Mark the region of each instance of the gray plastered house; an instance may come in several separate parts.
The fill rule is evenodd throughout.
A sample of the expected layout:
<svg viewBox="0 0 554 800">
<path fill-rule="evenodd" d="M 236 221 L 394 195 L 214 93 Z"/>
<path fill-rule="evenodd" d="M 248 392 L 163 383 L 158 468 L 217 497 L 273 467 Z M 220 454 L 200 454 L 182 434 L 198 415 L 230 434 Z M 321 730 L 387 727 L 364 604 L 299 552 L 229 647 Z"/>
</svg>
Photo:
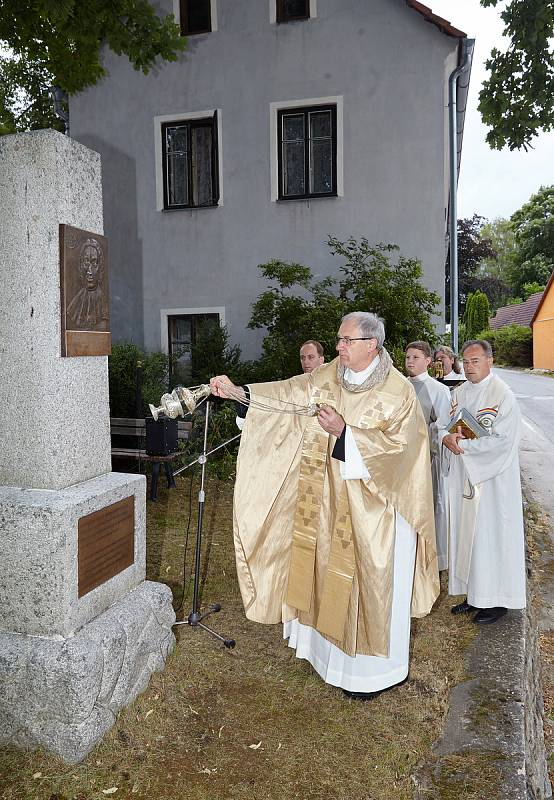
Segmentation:
<svg viewBox="0 0 554 800">
<path fill-rule="evenodd" d="M 240 343 L 247 358 L 259 354 L 261 332 L 247 330 L 251 303 L 266 286 L 256 266 L 273 258 L 305 263 L 321 278 L 338 268 L 326 245 L 327 235 L 365 237 L 371 242 L 396 242 L 404 254 L 422 260 L 425 284 L 443 296 L 449 195 L 448 144 L 448 77 L 461 62 L 465 34 L 415 0 L 159 0 L 159 13 L 174 13 L 183 30 L 209 31 L 189 34 L 187 51 L 176 63 L 162 63 L 147 76 L 133 70 L 127 59 L 105 51 L 106 80 L 70 99 L 71 135 L 102 155 L 105 228 L 110 248 L 111 325 L 114 340 L 131 340 L 151 350 L 172 350 L 193 336 L 196 322 L 212 314 L 228 327 L 231 341 Z M 468 80 L 458 83 L 458 163 Z"/>
</svg>

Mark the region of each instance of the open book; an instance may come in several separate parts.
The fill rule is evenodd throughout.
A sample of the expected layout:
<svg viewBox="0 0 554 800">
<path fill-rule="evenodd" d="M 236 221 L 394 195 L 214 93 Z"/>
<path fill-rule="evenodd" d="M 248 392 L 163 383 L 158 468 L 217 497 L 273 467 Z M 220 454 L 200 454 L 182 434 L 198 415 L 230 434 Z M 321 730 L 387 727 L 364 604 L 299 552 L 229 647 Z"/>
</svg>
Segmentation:
<svg viewBox="0 0 554 800">
<path fill-rule="evenodd" d="M 464 438 L 471 439 L 479 438 L 490 435 L 490 431 L 480 424 L 474 416 L 467 410 L 467 409 L 463 408 L 458 411 L 449 424 L 448 431 L 451 433 L 456 433 L 460 427 Z"/>
</svg>

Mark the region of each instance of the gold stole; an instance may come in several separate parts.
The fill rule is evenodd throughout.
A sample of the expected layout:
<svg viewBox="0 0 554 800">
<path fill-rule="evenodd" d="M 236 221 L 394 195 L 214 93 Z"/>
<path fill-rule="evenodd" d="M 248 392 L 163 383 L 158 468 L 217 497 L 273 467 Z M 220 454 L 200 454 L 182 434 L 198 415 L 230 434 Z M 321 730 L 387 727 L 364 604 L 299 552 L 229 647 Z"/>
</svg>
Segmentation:
<svg viewBox="0 0 554 800">
<path fill-rule="evenodd" d="M 316 556 L 317 537 L 320 519 L 328 450 L 328 435 L 314 418 L 308 424 L 304 434 L 300 464 L 298 492 L 294 522 L 286 604 L 302 611 L 309 612 L 312 605 Z M 344 480 L 341 485 L 337 511 L 317 621 L 315 626 L 318 631 L 340 641 L 343 637 L 355 570 L 354 552 L 351 521 L 345 484 Z M 327 389 L 315 388 L 311 402 L 326 402 L 336 408 L 335 395 Z"/>
</svg>

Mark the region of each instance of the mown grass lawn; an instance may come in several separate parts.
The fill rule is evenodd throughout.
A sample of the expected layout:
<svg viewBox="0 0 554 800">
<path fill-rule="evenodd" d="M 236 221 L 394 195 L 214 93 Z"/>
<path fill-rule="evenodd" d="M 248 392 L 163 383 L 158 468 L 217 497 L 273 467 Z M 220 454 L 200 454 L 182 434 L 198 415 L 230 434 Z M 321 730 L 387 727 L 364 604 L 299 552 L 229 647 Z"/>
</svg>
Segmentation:
<svg viewBox="0 0 554 800">
<path fill-rule="evenodd" d="M 262 626 L 245 620 L 236 580 L 232 542 L 232 484 L 214 479 L 208 482 L 204 530 L 203 602 L 221 601 L 224 610 L 209 619 L 215 629 L 237 640 L 236 650 L 228 651 L 202 630 L 176 627 L 177 643 L 164 672 L 154 675 L 147 691 L 119 715 L 115 725 L 83 763 L 72 767 L 41 751 L 33 753 L 0 749 L 0 798 L 6 800 L 101 800 L 105 797 L 172 800 L 221 800 L 232 798 L 255 800 L 323 800 L 408 800 L 413 794 L 412 774 L 439 735 L 451 685 L 464 679 L 464 653 L 474 635 L 474 627 L 466 620 L 453 619 L 444 590 L 431 616 L 413 622 L 410 676 L 407 683 L 365 704 L 345 698 L 341 690 L 325 685 L 306 662 L 297 660 L 282 638 L 281 626 Z M 178 490 L 161 489 L 157 504 L 148 503 L 148 578 L 170 584 L 178 605 L 182 593 L 184 547 L 189 497 L 193 500 L 186 568 L 187 579 L 191 573 L 196 519 L 197 485 L 190 490 L 187 473 L 178 478 Z M 184 603 L 185 617 L 190 609 L 192 588 L 187 580 L 188 593 Z"/>
</svg>

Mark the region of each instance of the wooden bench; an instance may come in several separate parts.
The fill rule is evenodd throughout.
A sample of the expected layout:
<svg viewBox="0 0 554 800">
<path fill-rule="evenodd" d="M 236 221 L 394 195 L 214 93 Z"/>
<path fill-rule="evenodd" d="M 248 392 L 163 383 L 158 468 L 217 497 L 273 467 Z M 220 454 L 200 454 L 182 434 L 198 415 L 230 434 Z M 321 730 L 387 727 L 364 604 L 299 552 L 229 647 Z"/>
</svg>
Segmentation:
<svg viewBox="0 0 554 800">
<path fill-rule="evenodd" d="M 111 455 L 112 459 L 128 459 L 138 461 L 139 467 L 143 463 L 152 463 L 152 474 L 150 492 L 150 499 L 156 502 L 160 468 L 163 463 L 167 480 L 168 488 L 176 488 L 171 463 L 181 455 L 179 450 L 167 455 L 149 455 L 144 448 L 146 437 L 146 428 L 145 419 L 135 418 L 110 418 L 110 431 L 112 439 Z M 177 424 L 178 428 L 178 441 L 188 439 L 191 428 L 191 422 L 179 420 Z M 137 440 L 137 447 L 121 447 L 113 446 L 114 437 L 131 437 Z"/>
</svg>

